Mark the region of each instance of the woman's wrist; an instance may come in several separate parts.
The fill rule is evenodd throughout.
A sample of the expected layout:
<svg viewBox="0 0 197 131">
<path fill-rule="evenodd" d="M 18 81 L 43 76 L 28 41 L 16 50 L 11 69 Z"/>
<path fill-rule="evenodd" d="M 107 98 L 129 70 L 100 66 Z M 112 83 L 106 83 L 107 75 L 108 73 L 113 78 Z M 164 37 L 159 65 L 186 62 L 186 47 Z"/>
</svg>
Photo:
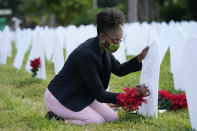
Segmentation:
<svg viewBox="0 0 197 131">
<path fill-rule="evenodd" d="M 137 59 L 139 63 L 141 63 L 143 59 L 143 58 L 140 53 L 138 56 L 137 54 Z"/>
</svg>

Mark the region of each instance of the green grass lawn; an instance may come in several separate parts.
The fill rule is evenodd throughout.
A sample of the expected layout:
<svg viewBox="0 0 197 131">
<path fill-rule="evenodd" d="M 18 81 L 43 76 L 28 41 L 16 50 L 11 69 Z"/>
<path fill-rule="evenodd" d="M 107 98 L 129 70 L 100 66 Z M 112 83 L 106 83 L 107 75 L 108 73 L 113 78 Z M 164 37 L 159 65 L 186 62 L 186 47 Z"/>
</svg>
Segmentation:
<svg viewBox="0 0 197 131">
<path fill-rule="evenodd" d="M 130 130 L 135 131 L 184 131 L 191 130 L 191 126 L 189 118 L 188 110 L 172 111 L 168 111 L 164 113 L 158 115 L 158 119 L 150 118 L 146 118 L 142 116 L 133 114 L 126 115 L 125 113 L 119 114 L 119 120 L 112 122 L 107 122 L 102 125 L 91 124 L 84 126 L 75 125 L 71 124 L 66 124 L 62 121 L 51 120 L 47 120 L 45 117 L 47 110 L 44 104 L 43 95 L 46 88 L 49 82 L 54 76 L 54 68 L 51 62 L 46 61 L 46 70 L 47 80 L 35 80 L 31 85 L 29 82 L 31 78 L 31 74 L 27 73 L 25 69 L 25 64 L 28 57 L 28 52 L 25 57 L 25 61 L 24 62 L 21 70 L 18 70 L 13 67 L 13 63 L 16 52 L 15 48 L 12 52 L 12 57 L 7 59 L 7 64 L 5 65 L 0 64 L 0 130 L 12 130 L 16 131 L 29 130 L 71 130 L 69 131 L 78 130 L 83 130 L 87 131 L 92 130 L 104 131 L 102 130 L 110 131 L 114 130 L 121 131 L 126 131 Z M 115 92 L 120 92 L 123 88 L 127 86 L 132 87 L 139 83 L 140 72 L 136 72 L 123 77 L 119 77 L 112 75 L 110 83 L 110 91 Z M 170 72 L 170 55 L 168 51 L 162 63 L 160 73 L 160 78 L 159 89 L 166 89 L 173 93 L 175 92 L 173 82 L 173 78 Z M 126 58 L 130 59 L 131 55 Z"/>
</svg>

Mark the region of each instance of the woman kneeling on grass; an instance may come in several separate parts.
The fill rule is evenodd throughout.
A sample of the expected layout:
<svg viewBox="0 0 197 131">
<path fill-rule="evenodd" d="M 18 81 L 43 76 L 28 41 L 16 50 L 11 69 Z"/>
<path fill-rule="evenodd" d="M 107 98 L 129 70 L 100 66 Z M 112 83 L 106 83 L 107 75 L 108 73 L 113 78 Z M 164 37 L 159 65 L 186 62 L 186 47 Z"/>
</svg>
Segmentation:
<svg viewBox="0 0 197 131">
<path fill-rule="evenodd" d="M 96 15 L 97 31 L 97 36 L 89 39 L 83 43 L 72 52 L 69 56 L 61 71 L 57 74 L 49 84 L 45 92 L 44 97 L 46 106 L 50 111 L 46 114 L 49 119 L 56 116 L 56 119 L 63 118 L 66 123 L 83 124 L 94 123 L 101 124 L 107 121 L 113 121 L 118 119 L 117 115 L 106 103 L 111 103 L 116 104 L 117 102 L 116 96 L 120 93 L 114 93 L 106 91 L 108 86 L 111 73 L 113 73 L 118 76 L 124 76 L 132 72 L 135 72 L 141 70 L 142 64 L 141 62 L 147 54 L 148 46 L 138 55 L 132 59 L 122 64 L 120 64 L 118 60 L 116 60 L 112 53 L 116 51 L 119 47 L 122 40 L 123 31 L 122 28 L 124 20 L 124 16 L 119 10 L 111 8 L 107 8 L 102 11 Z M 140 91 L 145 95 L 147 91 L 147 87 L 141 86 Z"/>
</svg>

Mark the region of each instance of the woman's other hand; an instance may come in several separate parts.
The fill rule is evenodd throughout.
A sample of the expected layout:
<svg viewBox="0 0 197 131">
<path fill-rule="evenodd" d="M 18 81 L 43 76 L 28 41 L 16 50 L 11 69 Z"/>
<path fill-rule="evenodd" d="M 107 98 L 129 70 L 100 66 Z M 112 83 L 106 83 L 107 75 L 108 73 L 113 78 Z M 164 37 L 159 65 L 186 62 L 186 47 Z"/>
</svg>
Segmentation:
<svg viewBox="0 0 197 131">
<path fill-rule="evenodd" d="M 138 93 L 143 95 L 145 97 L 150 95 L 150 91 L 146 85 L 145 84 L 141 85 L 140 84 L 136 86 L 136 89 Z"/>
</svg>

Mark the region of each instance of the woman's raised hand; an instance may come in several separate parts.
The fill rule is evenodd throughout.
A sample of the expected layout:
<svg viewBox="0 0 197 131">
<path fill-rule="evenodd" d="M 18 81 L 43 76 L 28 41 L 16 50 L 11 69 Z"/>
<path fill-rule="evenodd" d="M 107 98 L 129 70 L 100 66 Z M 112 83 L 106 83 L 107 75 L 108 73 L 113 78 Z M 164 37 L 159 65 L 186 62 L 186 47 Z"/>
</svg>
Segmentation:
<svg viewBox="0 0 197 131">
<path fill-rule="evenodd" d="M 139 62 L 143 62 L 142 61 L 145 57 L 146 56 L 149 49 L 149 46 L 146 47 L 142 50 L 140 54 L 137 55 L 137 58 Z"/>
</svg>

